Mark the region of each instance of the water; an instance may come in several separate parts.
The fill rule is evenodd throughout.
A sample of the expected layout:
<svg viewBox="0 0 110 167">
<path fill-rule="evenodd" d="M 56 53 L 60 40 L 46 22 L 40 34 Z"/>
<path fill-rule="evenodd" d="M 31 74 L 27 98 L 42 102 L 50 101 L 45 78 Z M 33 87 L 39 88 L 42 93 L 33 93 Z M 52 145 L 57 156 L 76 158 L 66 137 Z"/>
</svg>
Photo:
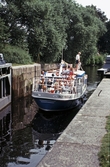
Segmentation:
<svg viewBox="0 0 110 167">
<path fill-rule="evenodd" d="M 21 99 L 18 101 L 13 101 L 13 103 L 5 108 L 4 110 L 0 112 L 0 167 L 36 167 L 36 166 L 48 151 L 52 147 L 56 140 L 67 126 L 71 120 L 72 120 L 79 110 L 81 106 L 75 110 L 70 111 L 62 113 L 62 112 L 55 114 L 57 113 L 50 113 L 46 114 L 44 111 L 44 113 L 38 110 L 37 106 L 31 97 L 26 97 L 28 98 Z M 98 83 L 99 83 L 99 79 L 97 75 L 97 67 L 87 67 L 83 69 L 85 69 L 87 74 L 88 74 L 88 81 L 87 96 L 89 97 L 96 88 Z"/>
<path fill-rule="evenodd" d="M 97 69 L 101 68 L 100 67 L 94 66 L 95 67 L 88 66 L 86 67 L 84 67 L 84 69 L 86 72 L 88 76 L 88 80 L 87 91 L 87 96 L 89 97 L 97 87 L 98 83 L 99 85 L 100 79 L 100 78 L 97 74 Z"/>
</svg>

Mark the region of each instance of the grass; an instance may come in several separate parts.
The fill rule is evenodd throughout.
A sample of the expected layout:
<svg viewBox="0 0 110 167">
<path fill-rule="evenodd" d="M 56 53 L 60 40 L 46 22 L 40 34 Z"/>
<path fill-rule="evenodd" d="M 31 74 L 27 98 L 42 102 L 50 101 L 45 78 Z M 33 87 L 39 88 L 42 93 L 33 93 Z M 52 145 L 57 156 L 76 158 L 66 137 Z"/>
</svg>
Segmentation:
<svg viewBox="0 0 110 167">
<path fill-rule="evenodd" d="M 16 66 L 27 65 L 31 65 L 35 63 L 36 62 L 31 62 L 33 63 L 25 64 L 20 64 L 12 63 L 12 66 Z"/>
<path fill-rule="evenodd" d="M 106 130 L 107 132 L 103 138 L 102 141 L 101 149 L 98 155 L 99 156 L 100 166 L 103 167 L 110 167 L 110 116 L 107 117 Z"/>
</svg>

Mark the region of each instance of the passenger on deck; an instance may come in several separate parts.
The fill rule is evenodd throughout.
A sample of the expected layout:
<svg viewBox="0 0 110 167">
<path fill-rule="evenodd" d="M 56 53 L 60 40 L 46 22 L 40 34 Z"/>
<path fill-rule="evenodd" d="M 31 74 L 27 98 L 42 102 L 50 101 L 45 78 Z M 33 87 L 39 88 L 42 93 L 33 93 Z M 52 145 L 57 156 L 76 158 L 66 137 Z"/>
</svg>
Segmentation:
<svg viewBox="0 0 110 167">
<path fill-rule="evenodd" d="M 63 68 L 62 74 L 65 75 L 69 75 L 70 71 L 70 67 L 69 65 L 67 69 L 67 66 L 64 70 Z"/>
<path fill-rule="evenodd" d="M 38 90 L 44 92 L 42 91 L 46 91 L 46 84 L 45 86 L 46 83 L 44 78 L 42 76 L 39 82 Z"/>
<path fill-rule="evenodd" d="M 38 88 L 38 90 L 39 92 L 42 88 L 42 80 L 40 80 L 39 83 Z"/>
<path fill-rule="evenodd" d="M 81 62 L 80 61 L 81 52 L 78 52 L 77 56 L 76 54 L 76 72 L 79 68 L 79 66 Z"/>
<path fill-rule="evenodd" d="M 44 76 L 45 73 L 43 69 L 41 72 L 41 76 Z"/>
<path fill-rule="evenodd" d="M 70 76 L 74 74 L 73 68 L 71 66 L 70 69 L 70 73 L 69 74 Z"/>
<path fill-rule="evenodd" d="M 47 84 L 47 88 L 50 88 L 52 84 L 52 83 L 51 79 L 48 79 Z"/>
<path fill-rule="evenodd" d="M 70 84 L 71 86 L 70 85 L 70 90 L 72 94 L 75 93 L 76 93 L 76 91 L 74 79 L 72 79 Z"/>
</svg>

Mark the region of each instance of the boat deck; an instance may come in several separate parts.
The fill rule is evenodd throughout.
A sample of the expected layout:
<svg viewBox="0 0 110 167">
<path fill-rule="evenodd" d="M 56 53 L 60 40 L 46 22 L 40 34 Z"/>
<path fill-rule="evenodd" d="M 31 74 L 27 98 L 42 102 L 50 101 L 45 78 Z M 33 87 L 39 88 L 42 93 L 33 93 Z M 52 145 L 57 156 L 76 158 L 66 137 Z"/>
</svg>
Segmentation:
<svg viewBox="0 0 110 167">
<path fill-rule="evenodd" d="M 71 75 L 56 75 L 56 73 L 49 73 L 49 72 L 44 75 L 41 75 L 40 80 L 38 79 L 36 79 L 35 84 L 34 82 L 33 86 L 34 84 L 33 91 L 41 92 L 52 93 L 69 94 L 77 94 L 82 93 L 84 87 L 87 83 L 87 75 L 83 75 L 86 73 L 83 71 L 79 71 L 77 72 L 73 75 L 69 76 Z"/>
</svg>

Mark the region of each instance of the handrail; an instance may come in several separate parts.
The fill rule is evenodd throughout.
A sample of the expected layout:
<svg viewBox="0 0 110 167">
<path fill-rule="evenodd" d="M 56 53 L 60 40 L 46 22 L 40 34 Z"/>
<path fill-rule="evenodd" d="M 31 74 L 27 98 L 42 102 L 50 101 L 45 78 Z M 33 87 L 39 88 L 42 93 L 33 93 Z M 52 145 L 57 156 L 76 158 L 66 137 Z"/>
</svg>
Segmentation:
<svg viewBox="0 0 110 167">
<path fill-rule="evenodd" d="M 48 78 L 40 78 L 39 84 L 37 81 L 36 90 L 39 91 L 43 92 L 56 93 L 65 93 L 65 92 L 70 94 L 74 93 L 75 94 L 82 93 L 82 89 L 83 83 L 84 82 L 82 78 L 78 79 L 80 78 L 69 79 L 59 78 L 61 79 L 55 78 L 57 79 L 53 78 L 55 79 L 51 78 L 52 79 Z M 50 82 L 50 83 L 48 82 L 49 80 Z"/>
</svg>

